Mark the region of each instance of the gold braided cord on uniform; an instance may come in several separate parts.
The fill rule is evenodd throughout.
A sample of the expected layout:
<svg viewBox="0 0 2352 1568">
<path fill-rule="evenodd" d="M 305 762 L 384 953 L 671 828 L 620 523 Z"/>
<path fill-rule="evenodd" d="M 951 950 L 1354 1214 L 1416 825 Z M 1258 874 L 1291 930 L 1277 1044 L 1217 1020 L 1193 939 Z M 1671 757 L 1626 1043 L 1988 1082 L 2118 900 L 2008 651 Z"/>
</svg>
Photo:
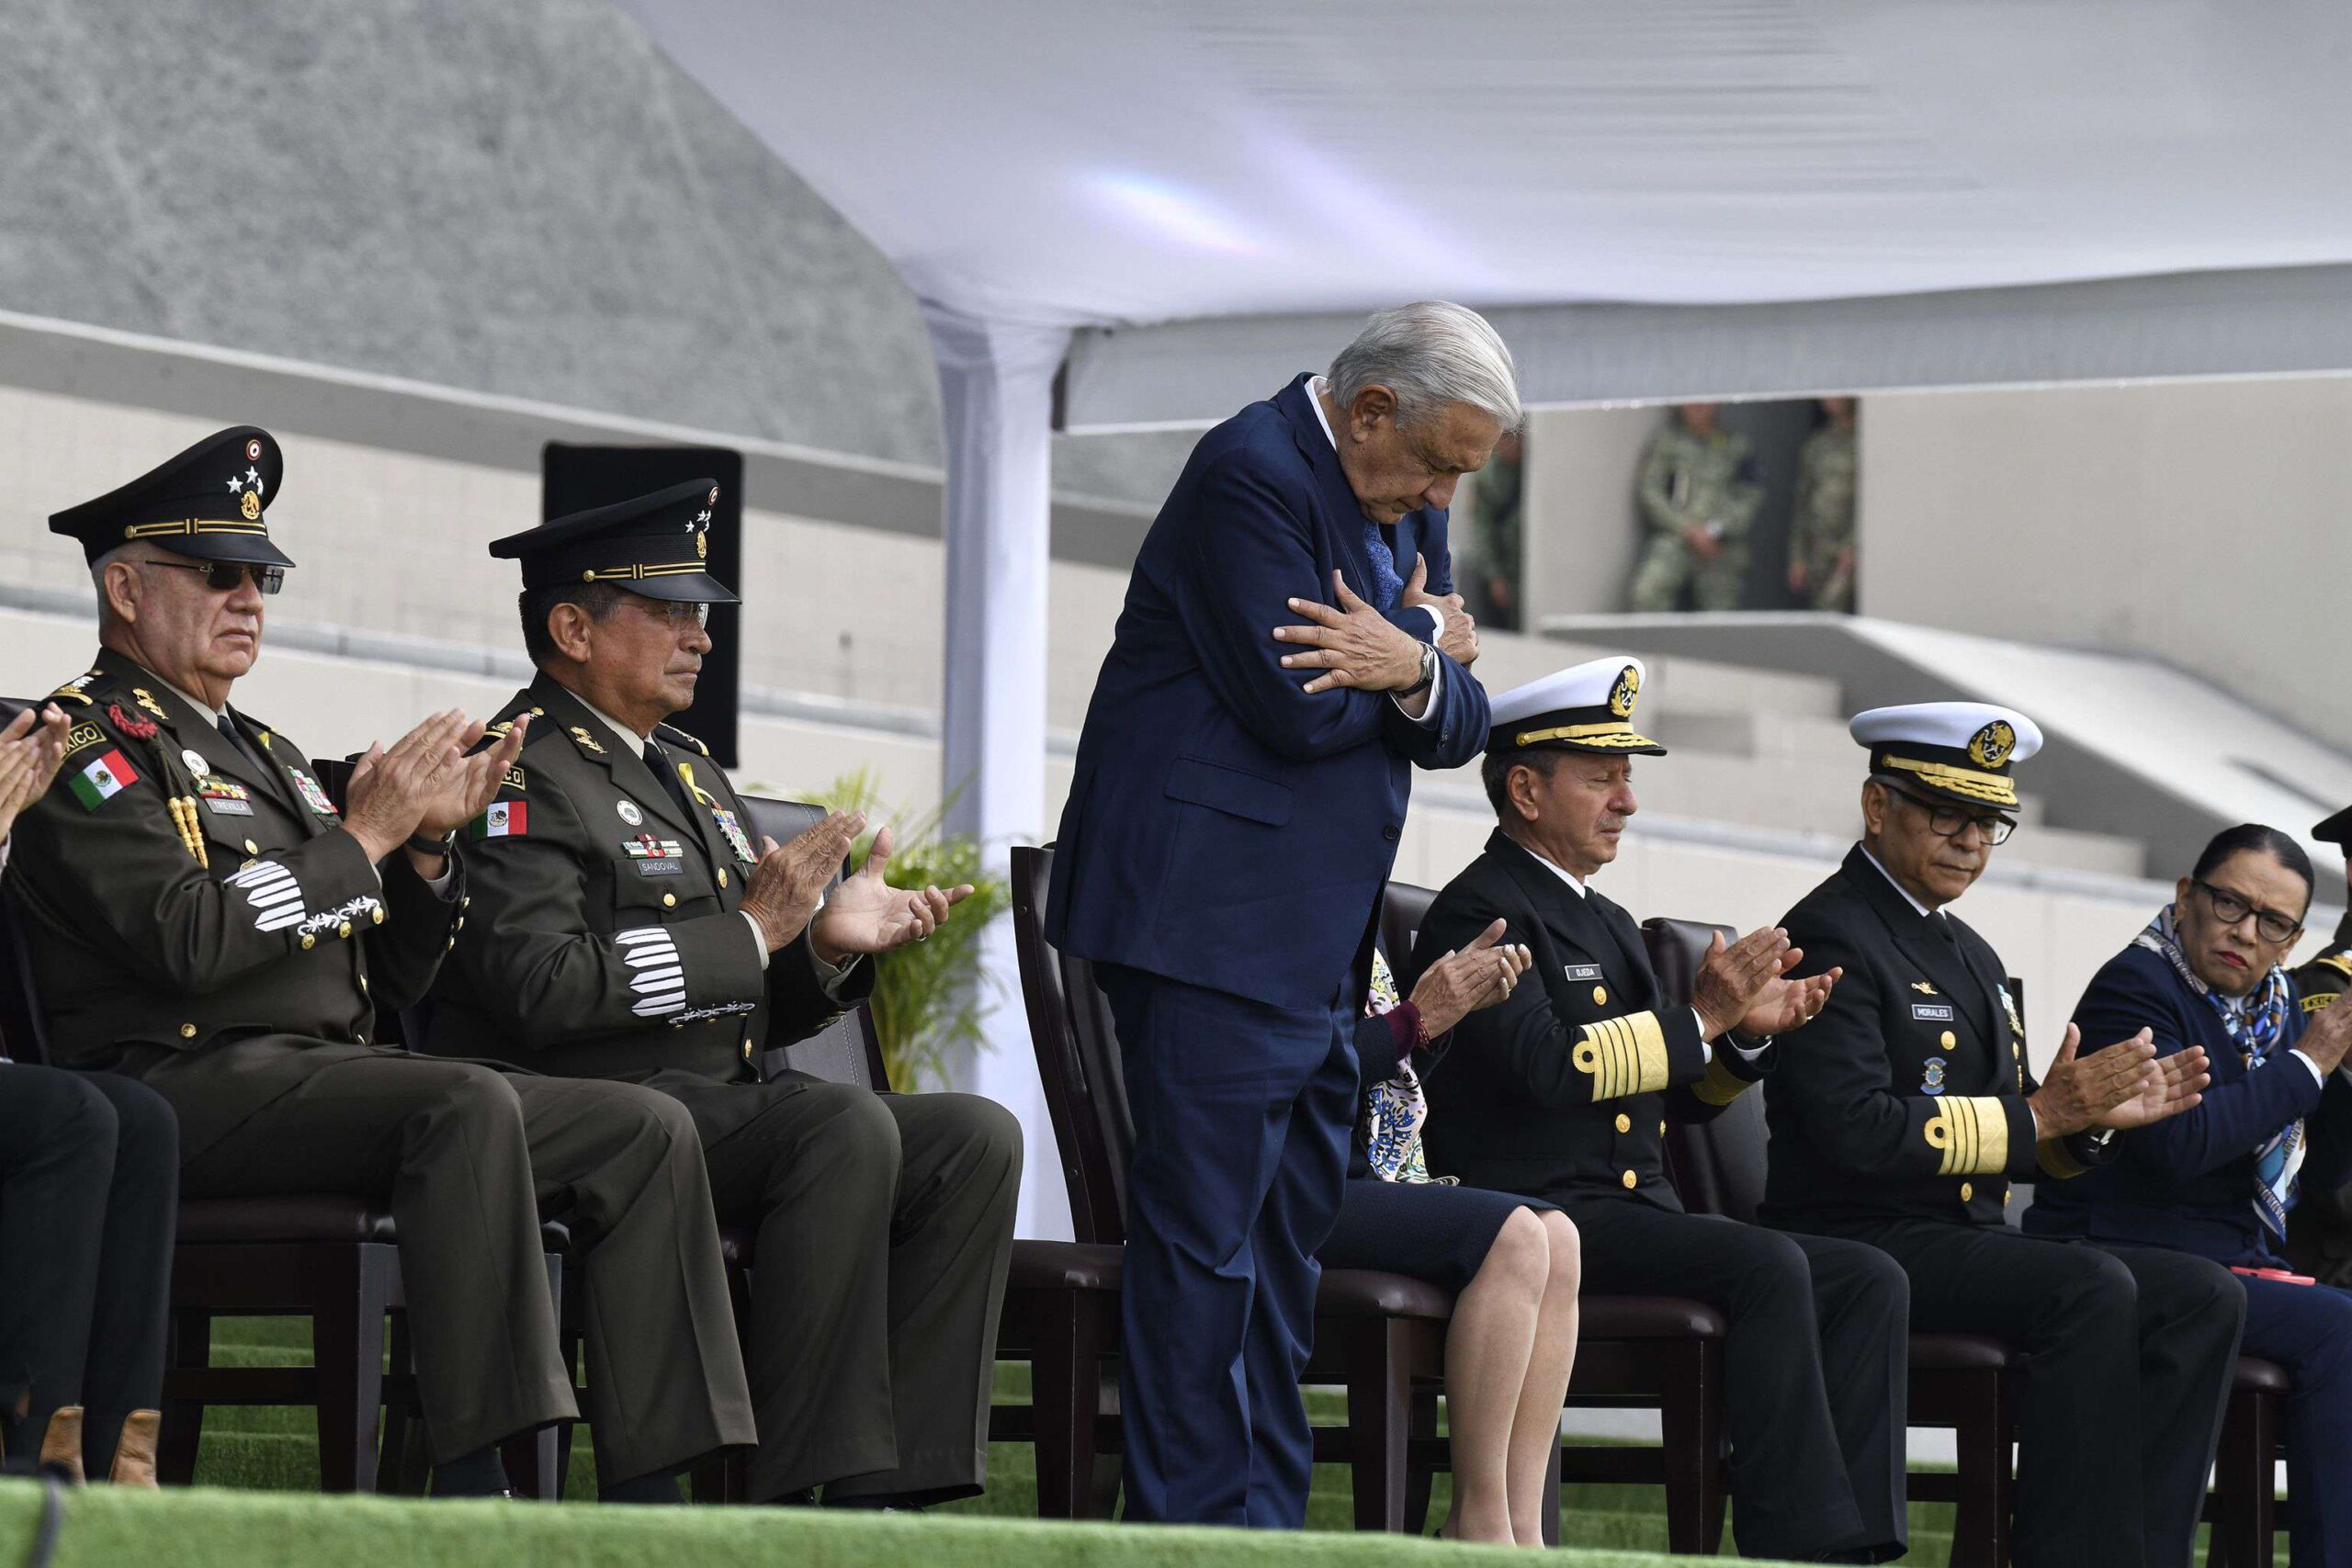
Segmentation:
<svg viewBox="0 0 2352 1568">
<path fill-rule="evenodd" d="M 679 563 L 648 564 L 639 563 L 600 570 L 583 571 L 582 581 L 634 581 L 661 576 L 699 573 L 707 570 L 707 562 L 697 560 Z"/>
<path fill-rule="evenodd" d="M 1927 1143 L 1940 1153 L 1939 1176 L 1998 1174 L 2005 1170 L 2007 1159 L 2008 1122 L 2004 1100 L 1996 1096 L 1947 1097 L 1939 1101 L 1939 1111 L 1927 1122 L 1923 1133 Z"/>
<path fill-rule="evenodd" d="M 2318 964 L 2332 968 L 2352 979 L 2352 952 L 2337 952 L 2322 954 L 2314 961 Z"/>
<path fill-rule="evenodd" d="M 1712 1053 L 1705 1076 L 1692 1087 L 1692 1093 L 1704 1103 L 1718 1107 L 1729 1106 L 1752 1086 L 1751 1082 L 1737 1076 L 1726 1065 L 1726 1053 L 1730 1048 L 1727 1042 L 1716 1046 Z"/>
<path fill-rule="evenodd" d="M 124 530 L 125 542 L 146 538 L 220 533 L 266 536 L 266 524 L 254 520 L 182 519 L 173 521 L 130 525 Z"/>
<path fill-rule="evenodd" d="M 1646 1011 L 1582 1025 L 1583 1036 L 1572 1050 L 1572 1062 L 1577 1070 L 1595 1078 L 1591 1099 L 1600 1101 L 1667 1089 L 1671 1075 L 1664 1033 L 1655 1012 Z"/>
<path fill-rule="evenodd" d="M 169 796 L 165 804 L 184 847 L 187 848 L 201 868 L 209 869 L 209 854 L 205 845 L 197 800 L 193 797 Z"/>
<path fill-rule="evenodd" d="M 1914 773 L 1933 784 L 1965 797 L 1996 805 L 2012 807 L 2019 804 L 2013 780 L 2006 775 L 1991 774 L 1944 763 L 1904 758 L 1889 753 L 1881 759 L 1884 766 Z"/>
<path fill-rule="evenodd" d="M 2301 1010 L 2307 1014 L 2318 1012 L 2336 1001 L 2342 993 L 2337 992 L 2306 994 L 2301 999 Z"/>
<path fill-rule="evenodd" d="M 1514 745 L 1522 748 L 1548 740 L 1564 739 L 1592 746 L 1633 748 L 1657 745 L 1655 741 L 1635 732 L 1623 721 L 1603 722 L 1566 726 L 1521 732 L 1514 737 Z"/>
<path fill-rule="evenodd" d="M 2089 1168 L 2073 1159 L 2066 1150 L 2064 1141 L 2060 1138 L 2040 1141 L 2036 1146 L 2038 1166 L 2046 1174 L 2057 1179 L 2068 1179 L 2085 1173 Z"/>
</svg>

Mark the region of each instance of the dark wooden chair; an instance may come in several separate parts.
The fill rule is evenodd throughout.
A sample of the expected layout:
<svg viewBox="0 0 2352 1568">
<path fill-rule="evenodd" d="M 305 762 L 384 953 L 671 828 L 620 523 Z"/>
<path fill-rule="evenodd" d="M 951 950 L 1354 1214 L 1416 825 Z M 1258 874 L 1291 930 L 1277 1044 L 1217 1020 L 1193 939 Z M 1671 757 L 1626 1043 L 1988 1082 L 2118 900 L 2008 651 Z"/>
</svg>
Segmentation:
<svg viewBox="0 0 2352 1568">
<path fill-rule="evenodd" d="M 1418 1532 L 1427 1504 L 1427 1490 L 1411 1483 L 1444 1461 L 1435 1427 L 1435 1393 L 1442 1384 L 1443 1338 L 1453 1303 L 1447 1293 L 1402 1276 L 1327 1269 L 1318 1292 L 1317 1334 L 1306 1381 L 1347 1387 L 1350 1422 L 1315 1433 L 1315 1460 L 1351 1464 L 1358 1528 Z M 1125 1182 L 1133 1134 L 1110 1010 L 1086 961 L 1057 953 L 1042 936 L 1051 850 L 1015 848 L 1012 860 L 1014 930 L 1031 1030 L 1069 1192 L 1074 1228 L 1080 1242 L 1112 1249 L 1124 1244 Z M 1091 1380 L 1102 1409 L 1116 1410 L 1115 1378 L 1105 1362 L 1116 1345 L 1117 1312 L 1111 1302 Z M 1106 1503 L 1110 1459 L 1119 1438 L 1114 1422 L 1098 1425 L 1092 1453 Z"/>
<path fill-rule="evenodd" d="M 2006 1563 L 2012 1484 L 2010 1465 L 2020 1362 L 2018 1353 L 1996 1338 L 1973 1335 L 1913 1334 L 1910 1340 L 1909 1426 L 1952 1427 L 1960 1463 L 1956 1472 L 1912 1471 L 1908 1481 L 1913 1499 L 1953 1502 L 1957 1506 L 1951 1562 L 1958 1568 L 1997 1568 Z M 1668 1133 L 1669 1169 L 1687 1208 L 1752 1223 L 1763 1198 L 1767 1134 L 1761 1096 L 1751 1091 L 1708 1124 L 1673 1126 Z M 1691 977 L 1714 932 L 1736 936 L 1729 927 L 1655 919 L 1644 924 L 1645 940 L 1669 995 L 1687 999 Z"/>
</svg>

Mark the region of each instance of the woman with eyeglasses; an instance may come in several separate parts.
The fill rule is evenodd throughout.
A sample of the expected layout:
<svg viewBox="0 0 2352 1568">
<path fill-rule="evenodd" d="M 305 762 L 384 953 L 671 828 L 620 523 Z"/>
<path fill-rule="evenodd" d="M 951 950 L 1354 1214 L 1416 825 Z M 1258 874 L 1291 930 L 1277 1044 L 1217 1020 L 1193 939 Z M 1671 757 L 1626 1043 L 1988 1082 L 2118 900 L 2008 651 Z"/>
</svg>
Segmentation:
<svg viewBox="0 0 2352 1568">
<path fill-rule="evenodd" d="M 2095 976 L 2074 1013 L 2086 1039 L 2149 1031 L 2161 1056 L 2201 1045 L 2212 1077 L 2200 1103 L 2179 1116 L 2121 1135 L 2114 1160 L 2071 1181 L 2047 1187 L 2023 1222 L 2031 1234 L 2172 1247 L 2224 1263 L 2244 1279 L 2248 1302 L 2241 1351 L 2285 1365 L 2291 1380 L 2286 1423 L 2293 1568 L 2352 1562 L 2352 1294 L 2289 1272 L 2280 1247 L 2301 1188 L 2332 1191 L 2345 1179 L 2352 1134 L 2352 1085 L 2337 1070 L 2352 1043 L 2352 996 L 2306 1013 L 2285 964 L 2300 938 L 2314 880 L 2312 863 L 2298 841 L 2269 827 L 2245 824 L 2218 834 L 2176 888 L 2176 899 Z"/>
</svg>

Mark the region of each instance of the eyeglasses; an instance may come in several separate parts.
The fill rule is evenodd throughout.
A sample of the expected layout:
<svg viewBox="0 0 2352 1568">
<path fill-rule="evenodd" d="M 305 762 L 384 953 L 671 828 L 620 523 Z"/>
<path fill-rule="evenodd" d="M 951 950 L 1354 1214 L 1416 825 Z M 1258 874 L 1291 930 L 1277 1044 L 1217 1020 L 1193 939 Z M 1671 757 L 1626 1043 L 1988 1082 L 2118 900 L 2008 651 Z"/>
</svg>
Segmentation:
<svg viewBox="0 0 2352 1568">
<path fill-rule="evenodd" d="M 709 603 L 664 601 L 634 595 L 639 609 L 647 616 L 662 623 L 673 632 L 682 633 L 690 626 L 707 629 L 710 610 Z"/>
<path fill-rule="evenodd" d="M 2014 820 L 1999 814 L 1978 814 L 1927 798 L 1881 780 L 1881 786 L 1928 814 L 1930 829 L 1941 837 L 1957 838 L 1967 827 L 1974 826 L 1987 843 L 1996 847 L 2006 842 L 2018 826 Z"/>
<path fill-rule="evenodd" d="M 2218 922 L 2225 927 L 2235 927 L 2245 919 L 2249 914 L 2254 915 L 2256 931 L 2264 941 L 2273 943 L 2283 943 L 2294 938 L 2301 929 L 2301 920 L 2253 904 L 2241 895 L 2192 877 L 2191 884 L 2203 892 Z"/>
<path fill-rule="evenodd" d="M 234 592 L 249 576 L 258 592 L 266 595 L 276 595 L 283 586 L 286 569 L 280 566 L 220 560 L 198 563 L 143 559 L 141 564 L 202 573 L 210 590 L 220 592 Z"/>
</svg>

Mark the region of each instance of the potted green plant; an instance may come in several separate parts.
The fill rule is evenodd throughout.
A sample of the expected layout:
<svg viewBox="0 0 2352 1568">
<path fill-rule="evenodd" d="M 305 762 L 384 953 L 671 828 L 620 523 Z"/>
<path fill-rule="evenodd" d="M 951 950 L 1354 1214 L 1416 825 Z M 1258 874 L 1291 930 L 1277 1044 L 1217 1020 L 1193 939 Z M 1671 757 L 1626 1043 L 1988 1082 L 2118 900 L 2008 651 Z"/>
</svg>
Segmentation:
<svg viewBox="0 0 2352 1568">
<path fill-rule="evenodd" d="M 975 890 L 926 942 L 906 946 L 880 959 L 869 1007 L 892 1088 L 904 1092 L 944 1086 L 953 1059 L 987 1047 L 980 1021 L 1002 997 L 980 965 L 980 937 L 985 927 L 1009 908 L 1010 890 L 1003 877 L 984 871 L 980 841 L 968 835 L 944 831 L 942 824 L 955 796 L 910 821 L 903 811 L 884 812 L 871 772 L 862 767 L 842 775 L 808 798 L 829 809 L 864 811 L 870 829 L 854 846 L 853 863 L 862 864 L 878 829 L 887 821 L 893 830 L 893 845 L 884 879 L 896 887 L 973 886 Z"/>
</svg>

